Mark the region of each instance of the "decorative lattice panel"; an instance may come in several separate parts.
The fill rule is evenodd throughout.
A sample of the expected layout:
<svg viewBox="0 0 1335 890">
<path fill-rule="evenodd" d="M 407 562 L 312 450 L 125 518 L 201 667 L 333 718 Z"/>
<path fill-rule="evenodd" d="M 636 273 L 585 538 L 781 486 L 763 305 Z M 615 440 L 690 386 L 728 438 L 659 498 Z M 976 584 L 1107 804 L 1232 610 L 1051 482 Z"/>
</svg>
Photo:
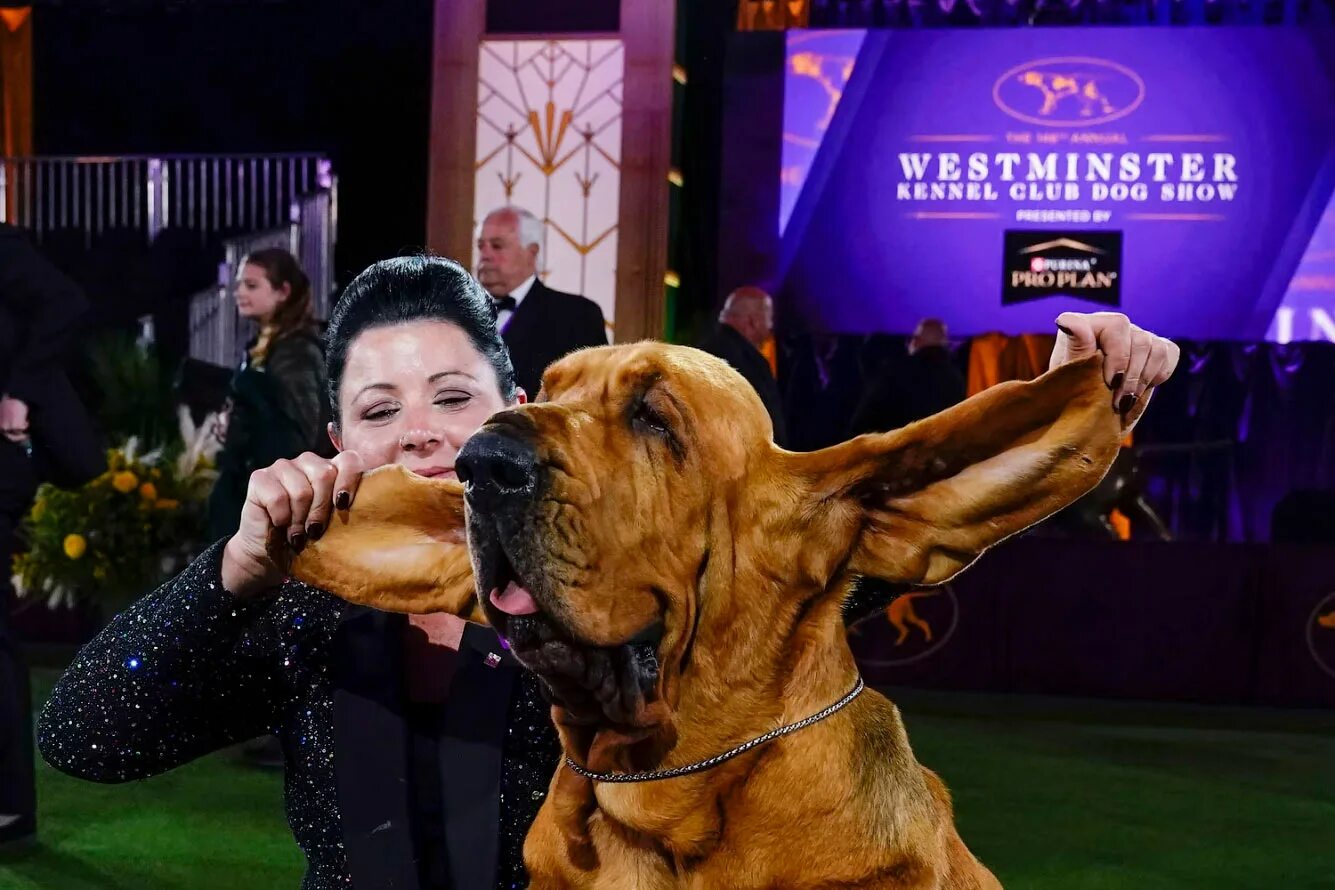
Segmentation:
<svg viewBox="0 0 1335 890">
<path fill-rule="evenodd" d="M 622 91 L 624 51 L 620 40 L 483 41 L 480 50 L 475 216 L 477 226 L 489 210 L 508 204 L 524 207 L 545 221 L 545 237 L 539 274 L 551 288 L 582 294 L 600 304 L 610 328 L 614 313 L 621 154 Z"/>
</svg>

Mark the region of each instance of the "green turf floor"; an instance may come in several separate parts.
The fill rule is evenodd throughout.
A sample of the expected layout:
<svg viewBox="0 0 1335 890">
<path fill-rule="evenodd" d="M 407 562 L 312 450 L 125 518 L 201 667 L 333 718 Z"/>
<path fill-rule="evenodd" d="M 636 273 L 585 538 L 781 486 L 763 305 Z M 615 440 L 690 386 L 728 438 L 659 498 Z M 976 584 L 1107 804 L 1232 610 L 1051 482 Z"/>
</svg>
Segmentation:
<svg viewBox="0 0 1335 890">
<path fill-rule="evenodd" d="M 1158 890 L 1164 888 L 1335 889 L 1335 715 L 1183 708 L 902 692 L 898 696 L 918 758 L 938 771 L 953 790 L 962 837 L 1009 887 L 1045 890 Z M 40 769 L 41 843 L 22 852 L 0 854 L 0 887 L 4 890 L 236 890 L 240 888 L 297 888 L 302 862 L 282 819 L 278 776 L 239 766 L 226 756 L 215 756 L 157 779 L 123 786 L 98 786 Z M 53 677 L 44 670 L 36 678 L 39 701 Z"/>
</svg>

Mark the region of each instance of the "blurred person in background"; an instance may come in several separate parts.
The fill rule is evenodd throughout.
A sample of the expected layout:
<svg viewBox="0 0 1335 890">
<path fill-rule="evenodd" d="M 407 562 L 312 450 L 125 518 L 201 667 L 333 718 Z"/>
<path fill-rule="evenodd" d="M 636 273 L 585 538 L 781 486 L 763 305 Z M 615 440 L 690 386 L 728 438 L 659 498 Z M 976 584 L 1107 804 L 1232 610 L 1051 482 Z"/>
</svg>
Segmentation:
<svg viewBox="0 0 1335 890">
<path fill-rule="evenodd" d="M 965 399 L 967 382 L 951 360 L 947 325 L 941 319 L 929 318 L 920 322 L 908 344 L 908 356 L 905 360 L 882 362 L 866 386 L 863 397 L 850 423 L 850 435 L 894 430 L 942 411 Z"/>
<path fill-rule="evenodd" d="M 237 529 L 251 472 L 307 451 L 329 452 L 325 429 L 330 417 L 324 394 L 325 360 L 314 318 L 310 282 L 295 258 L 286 250 L 271 248 L 250 253 L 240 267 L 235 290 L 238 314 L 259 324 L 258 335 L 247 344 L 245 356 L 232 381 L 229 404 L 222 427 L 223 447 L 218 458 L 218 475 L 209 504 L 209 538 L 213 540 L 230 535 Z"/>
<path fill-rule="evenodd" d="M 720 313 L 716 329 L 700 344 L 700 348 L 724 360 L 744 377 L 757 392 L 770 416 L 774 432 L 774 441 L 782 447 L 788 447 L 788 436 L 779 388 L 772 369 L 761 349 L 773 334 L 773 304 L 770 296 L 758 287 L 744 286 L 729 294 Z"/>
<path fill-rule="evenodd" d="M 37 252 L 22 230 L 0 223 L 0 847 L 28 840 L 36 833 L 36 805 L 29 678 L 10 617 L 14 594 L 10 581 L 13 556 L 21 545 L 15 533 L 32 502 L 40 481 L 74 487 L 98 476 L 105 468 L 105 457 L 89 416 L 66 375 L 62 361 L 88 302 L 78 287 Z"/>
</svg>

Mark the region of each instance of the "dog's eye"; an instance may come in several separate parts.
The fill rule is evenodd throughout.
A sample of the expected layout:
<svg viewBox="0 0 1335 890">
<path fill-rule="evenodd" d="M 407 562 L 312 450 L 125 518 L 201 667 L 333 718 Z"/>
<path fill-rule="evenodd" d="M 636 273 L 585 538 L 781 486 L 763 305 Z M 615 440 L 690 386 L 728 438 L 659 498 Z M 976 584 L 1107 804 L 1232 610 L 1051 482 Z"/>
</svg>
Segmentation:
<svg viewBox="0 0 1335 890">
<path fill-rule="evenodd" d="M 671 434 L 670 428 L 660 415 L 651 408 L 647 401 L 641 400 L 637 405 L 633 414 L 633 419 L 635 423 L 657 434 L 666 436 Z"/>
</svg>

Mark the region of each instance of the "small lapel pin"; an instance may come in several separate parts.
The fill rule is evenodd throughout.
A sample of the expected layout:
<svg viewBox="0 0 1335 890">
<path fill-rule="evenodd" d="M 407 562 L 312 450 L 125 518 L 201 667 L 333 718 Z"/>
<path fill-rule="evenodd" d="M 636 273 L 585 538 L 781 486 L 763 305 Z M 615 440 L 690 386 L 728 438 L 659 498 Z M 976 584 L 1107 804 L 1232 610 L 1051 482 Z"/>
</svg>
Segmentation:
<svg viewBox="0 0 1335 890">
<path fill-rule="evenodd" d="M 484 659 L 486 666 L 494 668 L 498 666 L 501 662 L 501 656 L 494 652 L 489 652 Z"/>
</svg>

